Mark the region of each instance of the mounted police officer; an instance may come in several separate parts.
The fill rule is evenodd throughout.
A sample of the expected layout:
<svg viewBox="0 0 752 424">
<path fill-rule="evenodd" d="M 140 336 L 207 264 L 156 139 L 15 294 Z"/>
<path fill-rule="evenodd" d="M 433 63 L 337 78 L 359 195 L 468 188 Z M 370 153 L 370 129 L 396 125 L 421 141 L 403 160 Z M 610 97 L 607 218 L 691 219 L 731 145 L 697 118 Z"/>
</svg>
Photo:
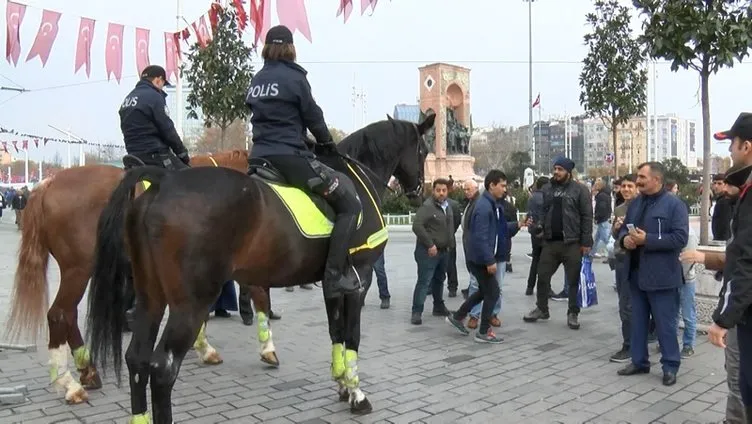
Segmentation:
<svg viewBox="0 0 752 424">
<path fill-rule="evenodd" d="M 189 155 L 168 114 L 165 98 L 167 94 L 163 91 L 163 87 L 172 85 L 167 81 L 165 69 L 156 65 L 149 65 L 142 71 L 140 80 L 124 100 L 121 105 L 119 111 L 121 126 L 127 153 L 137 157 L 148 165 L 158 166 L 173 170 L 187 168 L 189 163 Z"/>
<path fill-rule="evenodd" d="M 307 128 L 313 135 L 320 149 L 333 152 L 337 149 L 324 118 L 322 111 L 313 98 L 305 70 L 296 63 L 296 52 L 291 31 L 287 27 L 280 25 L 269 29 L 262 52 L 264 66 L 253 78 L 245 100 L 252 112 L 253 143 L 249 163 L 255 158 L 263 158 L 282 174 L 288 183 L 295 187 L 321 195 L 331 204 L 337 214 L 331 236 L 322 287 L 326 298 L 336 298 L 344 292 L 355 291 L 358 286 L 358 278 L 348 264 L 348 248 L 356 226 L 361 207 L 357 194 L 348 189 L 348 184 L 341 184 L 335 171 L 318 161 L 314 153 L 309 150 L 305 142 Z"/>
</svg>

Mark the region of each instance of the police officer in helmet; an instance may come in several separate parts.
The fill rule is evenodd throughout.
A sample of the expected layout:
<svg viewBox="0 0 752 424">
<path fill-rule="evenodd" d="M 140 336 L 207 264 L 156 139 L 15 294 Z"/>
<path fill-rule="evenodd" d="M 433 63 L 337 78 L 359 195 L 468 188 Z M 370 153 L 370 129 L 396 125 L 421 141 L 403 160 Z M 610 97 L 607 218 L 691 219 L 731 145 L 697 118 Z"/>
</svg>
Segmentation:
<svg viewBox="0 0 752 424">
<path fill-rule="evenodd" d="M 140 80 L 124 100 L 119 110 L 121 126 L 127 153 L 137 157 L 148 165 L 158 166 L 173 170 L 187 168 L 190 160 L 187 150 L 181 140 L 168 113 L 165 99 L 167 95 L 162 88 L 166 86 L 171 86 L 167 80 L 165 69 L 157 65 L 149 65 L 142 71 Z"/>
<path fill-rule="evenodd" d="M 344 292 L 356 290 L 359 282 L 356 275 L 348 265 L 348 250 L 361 208 L 357 194 L 346 188 L 348 184 L 341 184 L 335 171 L 318 161 L 314 153 L 309 150 L 305 142 L 307 128 L 312 133 L 320 149 L 336 152 L 336 147 L 324 118 L 322 111 L 313 98 L 305 70 L 296 63 L 296 52 L 291 31 L 287 27 L 280 25 L 269 29 L 262 52 L 264 65 L 253 78 L 245 100 L 252 113 L 253 145 L 249 159 L 264 158 L 282 174 L 289 184 L 322 196 L 329 202 L 337 214 L 329 245 L 329 249 L 322 287 L 326 298 L 336 298 Z"/>
</svg>

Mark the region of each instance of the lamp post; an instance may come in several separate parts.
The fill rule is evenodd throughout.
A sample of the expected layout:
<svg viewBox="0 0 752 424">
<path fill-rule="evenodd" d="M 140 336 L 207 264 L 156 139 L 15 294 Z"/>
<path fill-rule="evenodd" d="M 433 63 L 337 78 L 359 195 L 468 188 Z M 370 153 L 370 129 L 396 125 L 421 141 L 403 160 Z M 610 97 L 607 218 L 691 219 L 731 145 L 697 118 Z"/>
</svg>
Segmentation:
<svg viewBox="0 0 752 424">
<path fill-rule="evenodd" d="M 528 61 L 529 69 L 529 96 L 528 101 L 529 115 L 528 138 L 528 142 L 531 147 L 532 152 L 531 159 L 532 165 L 536 165 L 536 155 L 534 138 L 533 119 L 533 90 L 532 67 L 532 4 L 534 0 L 522 0 L 528 3 L 528 33 L 529 55 Z"/>
</svg>

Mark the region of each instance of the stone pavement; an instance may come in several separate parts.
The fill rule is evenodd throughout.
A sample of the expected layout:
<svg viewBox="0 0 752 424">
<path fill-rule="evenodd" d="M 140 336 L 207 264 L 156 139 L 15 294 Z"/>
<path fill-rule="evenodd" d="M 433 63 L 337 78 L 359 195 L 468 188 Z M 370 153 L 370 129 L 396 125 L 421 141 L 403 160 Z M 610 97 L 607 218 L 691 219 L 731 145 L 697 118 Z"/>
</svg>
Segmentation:
<svg viewBox="0 0 752 424">
<path fill-rule="evenodd" d="M 272 291 L 272 304 L 284 317 L 274 323 L 274 335 L 281 363 L 280 369 L 268 369 L 259 361 L 255 327 L 244 327 L 236 315 L 231 319 L 211 319 L 209 326 L 210 340 L 226 360 L 222 365 L 210 367 L 198 364 L 195 353 L 190 352 L 184 363 L 173 396 L 175 422 L 190 423 L 466 423 L 705 423 L 722 421 L 725 404 L 726 388 L 722 351 L 711 346 L 701 334 L 695 356 L 683 362 L 676 386 L 662 387 L 659 363 L 648 376 L 618 377 L 615 372 L 623 365 L 608 363 L 608 356 L 621 346 L 615 294 L 611 287 L 612 277 L 606 265 L 595 264 L 600 304 L 581 313 L 582 330 L 570 331 L 565 324 L 566 303 L 552 302 L 552 319 L 549 323 L 525 324 L 520 317 L 533 306 L 534 298 L 523 296 L 528 267 L 529 238 L 525 232 L 516 237 L 513 252 L 514 272 L 504 280 L 503 326 L 498 333 L 506 339 L 502 345 L 482 345 L 456 333 L 440 318 L 425 316 L 423 326 L 409 325 L 411 297 L 416 273 L 412 254 L 414 239 L 409 229 L 396 228 L 391 233 L 386 259 L 393 309 L 380 311 L 375 281 L 364 308 L 360 366 L 362 387 L 374 405 L 374 413 L 363 417 L 352 417 L 346 404 L 338 402 L 329 374 L 330 344 L 320 290 Z M 0 352 L 0 387 L 24 383 L 29 385 L 31 402 L 20 407 L 0 409 L 0 423 L 64 423 L 125 422 L 130 410 L 126 376 L 123 388 L 116 388 L 110 371 L 103 390 L 91 392 L 89 403 L 70 407 L 49 387 L 46 366 L 47 356 L 45 339 L 36 353 Z M 0 226 L 0 328 L 4 327 L 13 275 L 18 236 L 7 214 Z M 57 291 L 58 272 L 54 263 L 51 267 L 51 294 Z M 554 279 L 555 288 L 560 288 L 564 277 L 561 270 Z M 448 299 L 449 308 L 458 308 L 462 298 Z M 467 283 L 467 272 L 460 266 L 461 287 Z M 86 301 L 79 310 L 84 321 Z"/>
</svg>

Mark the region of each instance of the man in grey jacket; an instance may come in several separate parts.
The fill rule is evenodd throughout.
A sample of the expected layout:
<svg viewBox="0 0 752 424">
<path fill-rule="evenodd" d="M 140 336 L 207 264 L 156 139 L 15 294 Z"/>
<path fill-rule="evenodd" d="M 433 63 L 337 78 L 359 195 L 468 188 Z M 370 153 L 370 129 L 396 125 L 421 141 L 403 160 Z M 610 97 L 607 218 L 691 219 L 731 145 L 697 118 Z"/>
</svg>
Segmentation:
<svg viewBox="0 0 752 424">
<path fill-rule="evenodd" d="M 551 287 L 551 278 L 562 264 L 564 265 L 569 297 L 568 301 L 567 322 L 568 327 L 575 330 L 580 328 L 578 317 L 580 309 L 577 303 L 578 286 L 582 256 L 589 254 L 593 244 L 592 230 L 593 226 L 593 212 L 590 194 L 587 187 L 573 180 L 572 174 L 575 164 L 570 158 L 560 157 L 554 163 L 552 181 L 543 188 L 544 200 L 544 213 L 542 222 L 543 246 L 538 271 L 537 307 L 523 317 L 525 322 L 548 321 L 550 317 L 548 308 L 549 294 Z M 542 230 L 538 228 L 533 230 L 537 235 Z"/>
<path fill-rule="evenodd" d="M 449 312 L 446 307 L 443 298 L 444 283 L 447 273 L 448 251 L 455 248 L 453 212 L 447 201 L 449 181 L 445 179 L 438 179 L 433 182 L 433 193 L 416 212 L 412 228 L 417 238 L 414 254 L 417 266 L 417 281 L 414 289 L 411 322 L 414 326 L 422 324 L 422 315 L 426 298 L 430 287 L 433 297 L 433 316 L 447 316 Z"/>
</svg>

